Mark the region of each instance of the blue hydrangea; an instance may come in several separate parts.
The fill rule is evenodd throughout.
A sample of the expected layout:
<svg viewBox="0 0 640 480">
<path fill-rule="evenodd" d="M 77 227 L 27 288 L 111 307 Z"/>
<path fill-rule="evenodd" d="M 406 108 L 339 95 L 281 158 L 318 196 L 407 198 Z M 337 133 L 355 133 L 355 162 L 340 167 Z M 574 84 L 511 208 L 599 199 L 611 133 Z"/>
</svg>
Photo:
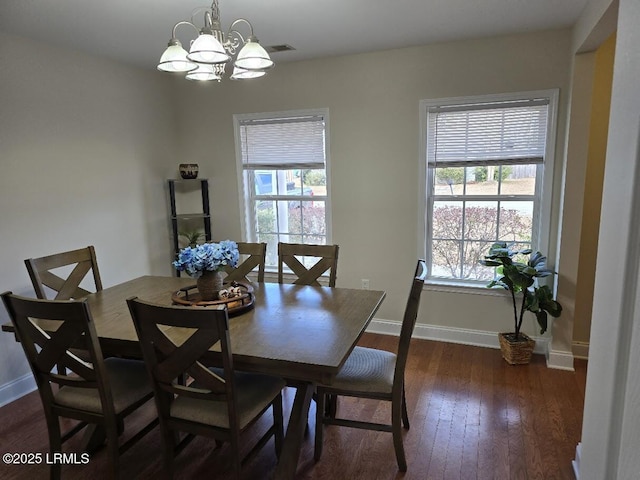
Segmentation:
<svg viewBox="0 0 640 480">
<path fill-rule="evenodd" d="M 239 260 L 239 254 L 236 242 L 229 240 L 225 240 L 218 243 L 206 243 L 192 247 L 186 247 L 179 252 L 177 260 L 173 262 L 173 266 L 179 271 L 184 272 L 193 277 L 200 277 L 204 271 L 215 271 L 223 269 L 226 266 L 237 267 Z"/>
</svg>

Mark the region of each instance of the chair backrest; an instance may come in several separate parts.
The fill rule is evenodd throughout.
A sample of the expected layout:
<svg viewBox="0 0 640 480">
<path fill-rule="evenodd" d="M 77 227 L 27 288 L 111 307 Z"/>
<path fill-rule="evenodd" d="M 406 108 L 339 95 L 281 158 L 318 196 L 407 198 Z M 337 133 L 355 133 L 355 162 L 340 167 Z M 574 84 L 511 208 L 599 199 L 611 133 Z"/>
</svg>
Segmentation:
<svg viewBox="0 0 640 480">
<path fill-rule="evenodd" d="M 181 396 L 222 401 L 226 401 L 228 405 L 230 429 L 238 429 L 235 401 L 235 389 L 233 379 L 233 365 L 229 339 L 227 309 L 225 305 L 202 307 L 166 306 L 154 304 L 130 297 L 127 301 L 138 336 L 146 366 L 153 384 L 157 408 L 161 422 L 169 418 L 171 403 L 176 396 Z M 219 340 L 224 374 L 219 377 L 204 366 L 200 360 Z M 189 330 L 190 336 L 185 330 L 181 330 L 189 338 L 176 341 L 165 334 L 166 327 L 178 327 Z M 192 377 L 197 388 L 182 384 L 178 379 L 187 378 L 185 373 Z"/>
<path fill-rule="evenodd" d="M 1 296 L 4 303 L 35 378 L 47 417 L 55 403 L 52 384 L 90 389 L 97 389 L 103 406 L 102 411 L 104 416 L 114 415 L 112 395 L 105 371 L 103 356 L 87 301 L 59 301 L 21 297 L 5 291 Z M 58 328 L 50 333 L 44 331 L 35 321 L 45 320 L 52 322 L 52 327 L 57 324 Z M 83 349 L 89 356 L 89 361 L 85 362 L 70 351 L 71 347 Z M 54 367 L 61 366 L 71 371 L 71 375 L 62 375 L 55 372 Z"/>
<path fill-rule="evenodd" d="M 298 277 L 293 283 L 300 285 L 308 285 L 321 286 L 317 279 L 329 270 L 329 279 L 328 286 L 335 287 L 337 275 L 337 266 L 339 245 L 325 245 L 293 244 L 280 242 L 278 245 L 278 283 L 284 283 L 284 264 Z M 317 257 L 318 261 L 308 269 L 304 264 L 298 260 L 298 256 L 311 257 Z"/>
<path fill-rule="evenodd" d="M 407 360 L 411 338 L 417 319 L 421 295 L 424 283 L 427 273 L 427 268 L 424 260 L 418 260 L 404 314 L 402 323 L 397 355 L 394 378 L 394 387 L 399 386 L 401 387 L 404 380 L 404 372 Z"/>
<path fill-rule="evenodd" d="M 88 247 L 38 258 L 25 259 L 25 263 L 37 297 L 41 299 L 46 299 L 45 286 L 57 292 L 55 300 L 81 299 L 92 293 L 79 286 L 89 271 L 92 271 L 96 291 L 102 290 L 102 286 L 95 251 L 93 245 Z M 54 274 L 52 270 L 71 265 L 75 265 L 66 279 Z"/>
<path fill-rule="evenodd" d="M 257 282 L 264 282 L 265 270 L 265 264 L 267 243 L 260 243 L 237 242 L 238 250 L 241 258 L 246 257 L 243 262 L 239 264 L 237 268 L 228 267 L 225 269 L 227 276 L 224 281 L 227 283 L 234 281 L 249 281 L 248 275 L 257 267 L 258 269 Z"/>
</svg>

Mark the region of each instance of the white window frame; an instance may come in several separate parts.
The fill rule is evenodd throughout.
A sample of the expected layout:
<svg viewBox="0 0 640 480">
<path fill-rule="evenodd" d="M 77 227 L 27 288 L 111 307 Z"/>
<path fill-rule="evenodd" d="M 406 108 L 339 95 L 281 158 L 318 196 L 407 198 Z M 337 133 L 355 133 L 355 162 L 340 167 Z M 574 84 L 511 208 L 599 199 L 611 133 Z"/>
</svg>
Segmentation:
<svg viewBox="0 0 640 480">
<path fill-rule="evenodd" d="M 443 106 L 466 105 L 545 98 L 549 100 L 546 143 L 543 163 L 537 171 L 535 196 L 538 202 L 534 202 L 532 248 L 547 253 L 549 252 L 551 233 L 552 202 L 557 124 L 557 117 L 559 89 L 542 90 L 512 93 L 420 100 L 419 106 L 420 145 L 419 150 L 419 180 L 418 239 L 418 257 L 430 260 L 431 216 L 433 209 L 433 197 L 431 191 L 434 174 L 434 170 L 427 165 L 428 133 L 428 110 L 434 107 Z M 486 282 L 480 281 L 442 278 L 429 276 L 424 284 L 436 290 L 457 292 L 467 286 L 470 293 L 478 293 L 478 288 L 485 288 Z"/>
<path fill-rule="evenodd" d="M 322 198 L 325 203 L 325 217 L 326 245 L 333 244 L 332 237 L 331 204 L 330 143 L 329 112 L 328 108 L 319 108 L 311 109 L 256 113 L 233 115 L 239 200 L 240 212 L 243 219 L 241 223 L 241 234 L 243 239 L 250 242 L 257 241 L 256 231 L 251 210 L 252 205 L 256 199 L 256 194 L 253 185 L 248 185 L 245 179 L 245 169 L 242 156 L 241 123 L 248 120 L 273 120 L 297 117 L 322 116 L 324 120 L 324 126 L 325 136 L 324 140 L 325 146 L 326 197 Z M 286 199 L 292 201 L 310 201 L 317 200 L 318 196 L 287 195 Z M 282 200 L 281 196 L 275 195 L 272 200 Z M 267 271 L 274 271 L 274 266 L 267 266 Z M 262 199 L 269 200 L 268 195 Z"/>
</svg>

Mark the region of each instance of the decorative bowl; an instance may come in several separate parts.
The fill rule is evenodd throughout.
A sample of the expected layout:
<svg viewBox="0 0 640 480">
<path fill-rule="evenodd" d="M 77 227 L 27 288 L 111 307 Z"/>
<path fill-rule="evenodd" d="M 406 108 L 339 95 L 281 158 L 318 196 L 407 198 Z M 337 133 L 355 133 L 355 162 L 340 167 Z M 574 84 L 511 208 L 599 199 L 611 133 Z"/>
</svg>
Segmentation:
<svg viewBox="0 0 640 480">
<path fill-rule="evenodd" d="M 196 179 L 198 175 L 198 168 L 199 170 L 198 164 L 192 163 L 184 163 L 179 165 L 179 170 L 180 174 L 183 179 Z"/>
</svg>

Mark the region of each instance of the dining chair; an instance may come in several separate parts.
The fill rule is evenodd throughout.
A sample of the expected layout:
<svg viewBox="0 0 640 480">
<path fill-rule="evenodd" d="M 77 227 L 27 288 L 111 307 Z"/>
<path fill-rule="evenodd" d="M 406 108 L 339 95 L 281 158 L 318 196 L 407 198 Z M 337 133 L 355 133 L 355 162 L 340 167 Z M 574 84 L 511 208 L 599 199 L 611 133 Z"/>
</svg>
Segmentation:
<svg viewBox="0 0 640 480">
<path fill-rule="evenodd" d="M 124 432 L 124 419 L 154 395 L 143 361 L 117 358 L 104 359 L 87 301 L 61 301 L 26 298 L 4 292 L 2 298 L 34 376 L 42 403 L 48 431 L 51 459 L 55 452 L 61 452 L 62 444 L 89 424 L 101 426 L 106 436 L 110 470 L 113 478 L 118 478 L 120 456 L 158 424 L 157 417 L 119 446 L 118 437 Z M 39 327 L 34 319 L 51 321 L 60 326 L 52 333 L 46 333 Z M 81 421 L 75 426 L 62 434 L 59 421 L 63 417 Z M 70 352 L 70 345 L 78 345 L 90 355 L 87 363 Z M 53 480 L 61 477 L 61 462 L 51 463 L 50 475 Z M 71 372 L 67 375 L 62 375 L 54 372 L 55 365 L 62 365 Z"/>
<path fill-rule="evenodd" d="M 284 283 L 284 265 L 290 268 L 297 277 L 292 284 L 318 286 L 322 286 L 318 280 L 325 272 L 329 271 L 329 276 L 328 287 L 335 287 L 337 275 L 337 266 L 339 245 L 331 245 L 295 244 L 278 242 L 278 283 Z M 337 407 L 337 398 L 330 396 L 326 404 L 326 413 L 334 417 Z M 307 257 L 315 257 L 319 259 L 309 269 L 297 258 L 302 256 Z M 314 393 L 314 401 L 317 395 Z"/>
<path fill-rule="evenodd" d="M 267 244 L 263 243 L 237 242 L 238 249 L 240 256 L 245 259 L 235 268 L 228 266 L 225 270 L 227 274 L 224 283 L 230 283 L 234 281 L 241 281 L 250 282 L 248 276 L 257 266 L 258 270 L 256 278 L 257 282 L 264 282 L 265 272 L 265 264 Z"/>
<path fill-rule="evenodd" d="M 202 307 L 168 306 L 156 305 L 131 297 L 127 302 L 132 316 L 146 365 L 153 384 L 163 443 L 164 467 L 170 479 L 173 475 L 174 458 L 197 434 L 216 438 L 216 447 L 220 441 L 230 443 L 234 477 L 239 479 L 241 465 L 274 435 L 276 456 L 280 456 L 283 440 L 283 413 L 281 392 L 286 384 L 281 378 L 251 373 L 235 372 L 229 338 L 228 314 L 226 305 Z M 264 414 L 272 406 L 273 423 L 244 458 L 240 458 L 240 434 Z M 221 368 L 206 368 L 203 356 L 219 342 Z M 167 328 L 177 327 L 190 330 L 180 338 L 165 335 Z M 182 385 L 177 381 L 181 376 L 190 380 Z M 180 431 L 186 434 L 179 440 Z"/>
<path fill-rule="evenodd" d="M 94 246 L 89 246 L 85 248 L 59 253 L 37 258 L 29 258 L 24 261 L 26 266 L 37 297 L 43 299 L 48 299 L 44 286 L 51 289 L 56 293 L 54 300 L 60 300 L 79 299 L 93 293 L 79 286 L 88 273 L 92 272 L 96 292 L 102 290 L 102 286 Z M 52 271 L 62 267 L 70 267 L 74 267 L 65 279 Z"/>
<path fill-rule="evenodd" d="M 407 468 L 401 431 L 401 423 L 408 430 L 409 422 L 405 397 L 404 374 L 411 338 L 416 322 L 422 289 L 427 272 L 426 263 L 419 259 L 405 310 L 396 354 L 381 350 L 356 346 L 331 384 L 332 385 L 317 385 L 317 401 L 314 457 L 316 461 L 321 458 L 323 443 L 323 425 L 336 425 L 381 431 L 392 432 L 395 452 L 399 470 L 405 472 Z M 326 395 L 346 396 L 391 401 L 391 424 L 382 424 L 328 416 L 323 412 Z"/>
<path fill-rule="evenodd" d="M 293 282 L 294 284 L 305 285 L 322 286 L 318 280 L 325 272 L 329 271 L 329 277 L 328 286 L 335 287 L 337 275 L 337 266 L 339 245 L 325 245 L 295 244 L 278 242 L 278 283 L 284 283 L 284 266 L 286 265 L 297 277 Z M 315 257 L 319 259 L 309 268 L 304 265 L 297 257 Z"/>
<path fill-rule="evenodd" d="M 37 258 L 29 258 L 24 261 L 37 297 L 44 300 L 48 298 L 45 289 L 47 287 L 55 292 L 54 300 L 60 300 L 81 299 L 92 293 L 79 285 L 89 272 L 92 272 L 96 292 L 103 289 L 100 276 L 94 246 L 89 246 L 84 248 L 59 253 Z M 70 351 L 81 359 L 88 361 L 88 353 L 76 348 Z M 63 267 L 73 267 L 65 278 L 59 276 L 60 272 L 53 273 L 53 271 Z M 61 375 L 66 373 L 60 365 L 58 371 Z"/>
</svg>

